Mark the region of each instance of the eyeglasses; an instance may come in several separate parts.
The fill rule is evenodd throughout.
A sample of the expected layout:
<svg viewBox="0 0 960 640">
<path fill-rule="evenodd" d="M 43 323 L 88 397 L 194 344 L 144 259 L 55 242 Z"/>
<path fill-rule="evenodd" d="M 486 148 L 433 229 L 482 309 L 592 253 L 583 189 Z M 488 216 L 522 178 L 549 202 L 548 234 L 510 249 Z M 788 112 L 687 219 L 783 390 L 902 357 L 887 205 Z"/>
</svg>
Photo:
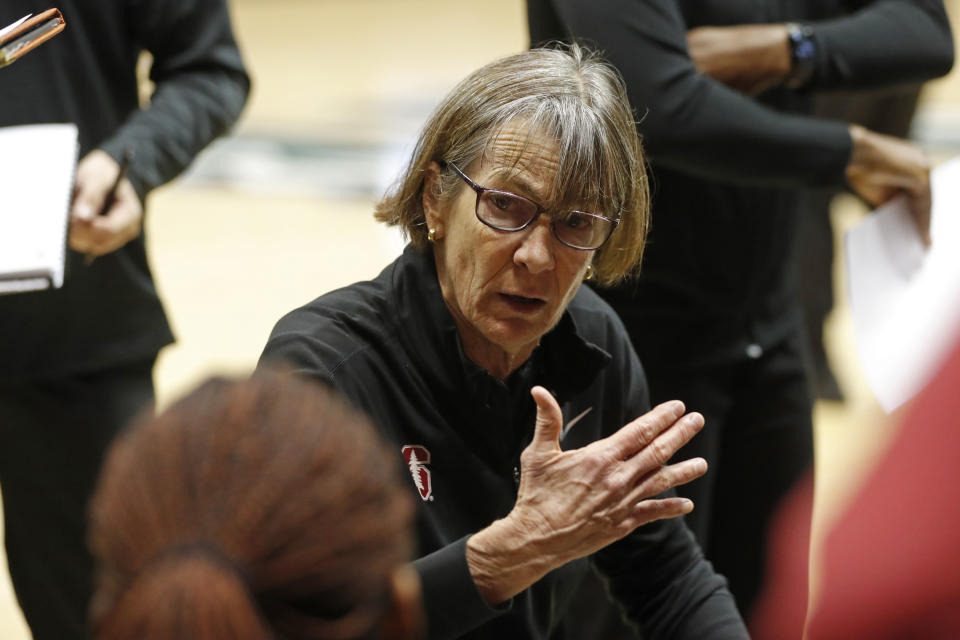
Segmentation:
<svg viewBox="0 0 960 640">
<path fill-rule="evenodd" d="M 509 192 L 482 187 L 473 181 L 451 162 L 444 162 L 457 172 L 460 176 L 477 194 L 475 209 L 477 219 L 484 224 L 499 231 L 510 232 L 520 231 L 528 227 L 546 211 L 542 206 L 529 199 Z M 555 237 L 564 245 L 579 250 L 593 250 L 602 246 L 609 238 L 620 222 L 620 218 L 614 219 L 596 214 L 574 210 L 557 214 L 551 217 L 551 230 Z"/>
</svg>

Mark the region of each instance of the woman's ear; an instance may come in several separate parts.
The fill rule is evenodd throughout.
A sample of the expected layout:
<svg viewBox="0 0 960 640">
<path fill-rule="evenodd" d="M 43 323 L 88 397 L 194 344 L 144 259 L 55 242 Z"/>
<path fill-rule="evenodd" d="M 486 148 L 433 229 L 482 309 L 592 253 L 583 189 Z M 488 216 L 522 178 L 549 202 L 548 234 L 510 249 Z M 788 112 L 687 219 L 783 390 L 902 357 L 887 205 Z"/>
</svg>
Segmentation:
<svg viewBox="0 0 960 640">
<path fill-rule="evenodd" d="M 428 229 L 433 229 L 438 235 L 442 235 L 442 229 L 445 218 L 445 211 L 441 205 L 442 199 L 441 178 L 441 169 L 437 162 L 432 161 L 425 170 L 422 203 Z"/>
<path fill-rule="evenodd" d="M 380 640 L 415 640 L 425 637 L 425 623 L 423 610 L 419 575 L 411 565 L 407 564 L 396 567 L 391 577 L 391 591 L 389 608 L 383 620 L 379 636 Z"/>
</svg>

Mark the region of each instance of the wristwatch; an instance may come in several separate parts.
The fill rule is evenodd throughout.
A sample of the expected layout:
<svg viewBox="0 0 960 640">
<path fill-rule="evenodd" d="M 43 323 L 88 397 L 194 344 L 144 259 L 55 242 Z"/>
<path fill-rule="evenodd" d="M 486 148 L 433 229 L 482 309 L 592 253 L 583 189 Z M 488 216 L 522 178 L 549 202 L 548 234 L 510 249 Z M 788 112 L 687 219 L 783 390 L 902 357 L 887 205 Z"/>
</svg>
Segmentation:
<svg viewBox="0 0 960 640">
<path fill-rule="evenodd" d="M 786 87 L 797 89 L 807 86 L 813 78 L 816 67 L 817 45 L 813 37 L 814 31 L 812 25 L 797 23 L 786 23 L 791 54 L 792 69 L 785 82 Z"/>
</svg>

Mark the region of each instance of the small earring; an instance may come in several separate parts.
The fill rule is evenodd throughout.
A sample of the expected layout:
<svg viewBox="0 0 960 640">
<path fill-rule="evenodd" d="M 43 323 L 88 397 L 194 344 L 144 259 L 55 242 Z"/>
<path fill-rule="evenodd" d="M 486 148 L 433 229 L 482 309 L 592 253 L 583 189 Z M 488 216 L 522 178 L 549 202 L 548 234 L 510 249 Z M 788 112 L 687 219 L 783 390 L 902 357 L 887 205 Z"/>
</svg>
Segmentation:
<svg viewBox="0 0 960 640">
<path fill-rule="evenodd" d="M 434 228 L 429 228 L 428 230 L 428 234 L 427 236 L 428 242 L 432 243 L 435 241 L 436 233 L 436 229 Z"/>
<path fill-rule="evenodd" d="M 584 280 L 588 280 L 592 278 L 593 274 L 593 269 L 592 265 L 587 265 L 586 274 L 585 272 Z"/>
</svg>

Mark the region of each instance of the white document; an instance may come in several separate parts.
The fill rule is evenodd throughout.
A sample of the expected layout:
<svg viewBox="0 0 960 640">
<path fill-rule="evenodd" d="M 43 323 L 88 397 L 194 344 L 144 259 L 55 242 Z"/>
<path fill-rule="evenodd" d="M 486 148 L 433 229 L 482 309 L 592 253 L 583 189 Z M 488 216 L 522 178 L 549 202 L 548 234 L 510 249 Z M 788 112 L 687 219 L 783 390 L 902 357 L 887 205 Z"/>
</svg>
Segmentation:
<svg viewBox="0 0 960 640">
<path fill-rule="evenodd" d="M 78 152 L 78 133 L 75 124 L 44 124 L 0 128 L 0 294 L 59 287 L 63 284 L 69 212 Z"/>
<path fill-rule="evenodd" d="M 933 202 L 931 225 L 932 248 L 925 250 L 903 199 L 897 199 L 879 208 L 846 235 L 848 288 L 859 355 L 867 380 L 879 403 L 889 413 L 911 398 L 929 379 L 943 359 L 960 329 L 960 161 L 959 157 L 935 169 L 932 176 Z"/>
</svg>

